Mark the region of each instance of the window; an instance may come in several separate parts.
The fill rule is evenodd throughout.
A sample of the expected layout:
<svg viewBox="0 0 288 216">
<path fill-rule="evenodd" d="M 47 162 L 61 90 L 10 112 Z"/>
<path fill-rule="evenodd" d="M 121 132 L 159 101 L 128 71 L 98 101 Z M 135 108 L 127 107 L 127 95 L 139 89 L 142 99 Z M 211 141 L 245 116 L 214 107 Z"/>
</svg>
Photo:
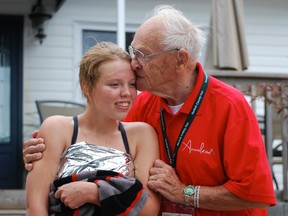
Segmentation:
<svg viewBox="0 0 288 216">
<path fill-rule="evenodd" d="M 94 45 L 98 42 L 105 41 L 109 41 L 114 43 L 118 43 L 115 41 L 117 40 L 116 33 L 115 31 L 107 31 L 89 30 L 83 30 L 82 35 L 82 42 L 83 46 L 82 49 L 83 53 L 87 51 L 90 47 Z M 128 50 L 128 47 L 131 43 L 133 39 L 134 35 L 134 33 L 130 32 L 126 32 L 126 50 Z"/>
</svg>

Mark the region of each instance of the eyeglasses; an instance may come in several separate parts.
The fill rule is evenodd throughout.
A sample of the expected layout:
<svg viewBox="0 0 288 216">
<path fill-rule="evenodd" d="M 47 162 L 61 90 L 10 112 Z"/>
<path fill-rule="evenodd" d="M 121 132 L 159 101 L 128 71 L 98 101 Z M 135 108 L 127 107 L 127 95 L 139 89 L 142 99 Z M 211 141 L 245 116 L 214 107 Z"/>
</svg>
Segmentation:
<svg viewBox="0 0 288 216">
<path fill-rule="evenodd" d="M 144 67 L 146 64 L 146 60 L 161 54 L 173 51 L 179 50 L 181 49 L 173 49 L 151 54 L 145 55 L 140 51 L 132 48 L 132 46 L 129 46 L 128 48 L 130 56 L 132 57 L 130 58 L 134 58 L 135 57 L 141 66 Z"/>
</svg>

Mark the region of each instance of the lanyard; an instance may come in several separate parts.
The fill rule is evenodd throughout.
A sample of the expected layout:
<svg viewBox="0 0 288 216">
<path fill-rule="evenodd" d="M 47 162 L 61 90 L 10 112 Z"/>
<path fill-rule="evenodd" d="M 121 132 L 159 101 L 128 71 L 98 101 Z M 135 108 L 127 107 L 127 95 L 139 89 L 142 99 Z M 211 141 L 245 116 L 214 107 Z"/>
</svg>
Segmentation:
<svg viewBox="0 0 288 216">
<path fill-rule="evenodd" d="M 176 144 L 174 153 L 172 157 L 169 143 L 166 132 L 166 127 L 164 119 L 164 113 L 162 107 L 160 109 L 160 116 L 162 131 L 163 136 L 165 145 L 166 152 L 168 156 L 170 163 L 172 167 L 176 168 L 176 162 L 177 154 L 183 139 L 185 136 L 194 119 L 202 101 L 204 97 L 208 84 L 209 77 L 205 72 L 204 74 L 205 76 L 202 85 L 195 102 L 192 107 L 190 112 L 186 120 L 178 137 Z"/>
</svg>

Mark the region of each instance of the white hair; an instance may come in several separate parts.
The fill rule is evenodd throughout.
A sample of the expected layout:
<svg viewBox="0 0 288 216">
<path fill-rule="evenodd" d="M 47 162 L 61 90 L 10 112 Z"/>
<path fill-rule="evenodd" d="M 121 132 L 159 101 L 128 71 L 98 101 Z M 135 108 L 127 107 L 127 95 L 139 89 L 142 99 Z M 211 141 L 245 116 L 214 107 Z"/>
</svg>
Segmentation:
<svg viewBox="0 0 288 216">
<path fill-rule="evenodd" d="M 165 49 L 183 48 L 188 51 L 191 55 L 194 60 L 198 59 L 200 55 L 202 47 L 203 47 L 206 41 L 206 38 L 203 31 L 199 27 L 195 25 L 184 16 L 182 12 L 169 5 L 159 5 L 154 8 L 154 12 L 151 17 L 162 16 L 163 18 L 165 30 L 162 33 L 164 37 L 164 41 L 161 43 L 166 47 Z"/>
</svg>

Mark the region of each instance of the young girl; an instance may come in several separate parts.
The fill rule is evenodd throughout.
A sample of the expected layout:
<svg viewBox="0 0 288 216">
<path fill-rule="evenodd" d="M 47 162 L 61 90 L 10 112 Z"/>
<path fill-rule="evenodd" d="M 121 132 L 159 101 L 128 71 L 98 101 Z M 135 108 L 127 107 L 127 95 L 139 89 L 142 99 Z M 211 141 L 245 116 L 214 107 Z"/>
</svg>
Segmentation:
<svg viewBox="0 0 288 216">
<path fill-rule="evenodd" d="M 87 107 L 85 112 L 75 117 L 53 116 L 46 119 L 41 126 L 38 136 L 45 139 L 46 149 L 43 155 L 43 159 L 35 163 L 32 171 L 28 173 L 26 182 L 27 216 L 43 216 L 50 214 L 58 215 L 54 212 L 68 211 L 64 215 L 73 215 L 73 212 L 78 211 L 78 215 L 85 215 L 84 210 L 87 206 L 87 199 L 91 207 L 89 211 L 96 215 L 120 213 L 127 215 L 158 215 L 160 198 L 147 187 L 147 183 L 149 175 L 149 170 L 153 165 L 154 161 L 159 157 L 158 142 L 157 136 L 153 128 L 148 124 L 139 122 L 123 123 L 120 120 L 126 117 L 137 95 L 135 84 L 135 76 L 130 67 L 130 56 L 115 44 L 107 42 L 101 42 L 92 47 L 84 56 L 80 64 L 80 83 L 83 94 L 87 99 Z M 135 199 L 129 200 L 121 200 L 127 193 L 131 192 Z M 138 184 L 134 192 L 127 189 Z M 123 189 L 126 183 L 131 185 Z M 121 208 L 117 205 L 122 201 Z M 48 197 L 50 192 L 50 206 Z M 76 182 L 67 183 L 71 180 Z M 50 186 L 53 181 L 52 187 L 50 191 Z M 143 184 L 144 190 L 140 189 Z"/>
</svg>

